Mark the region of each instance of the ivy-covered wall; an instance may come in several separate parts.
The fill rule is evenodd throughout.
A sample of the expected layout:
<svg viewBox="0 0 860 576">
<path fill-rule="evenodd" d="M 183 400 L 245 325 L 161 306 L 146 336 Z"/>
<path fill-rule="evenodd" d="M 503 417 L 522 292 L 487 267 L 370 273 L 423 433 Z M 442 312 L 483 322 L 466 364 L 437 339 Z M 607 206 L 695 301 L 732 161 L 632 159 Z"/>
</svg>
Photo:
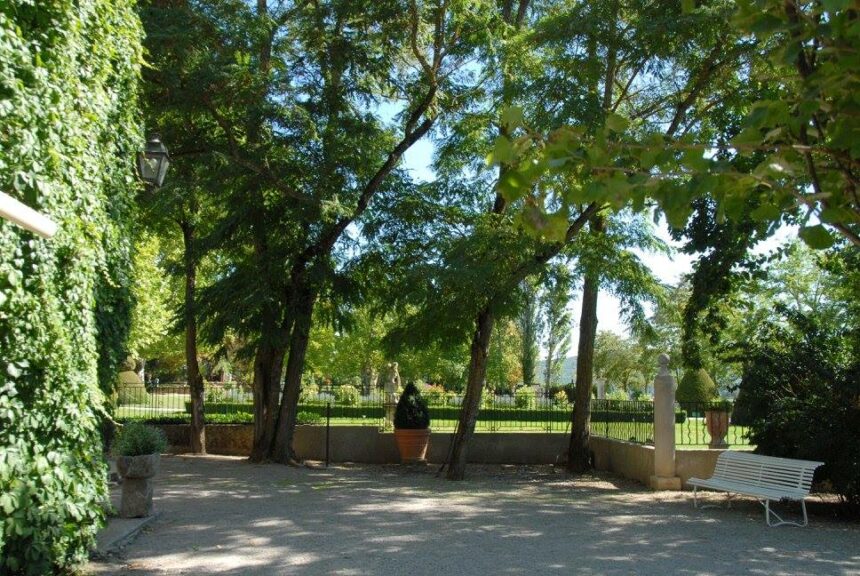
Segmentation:
<svg viewBox="0 0 860 576">
<path fill-rule="evenodd" d="M 137 185 L 133 170 L 135 152 L 142 146 L 138 123 L 137 88 L 141 58 L 141 29 L 133 0 L 7 0 L 0 2 L 0 189 L 43 211 L 59 222 L 59 233 L 45 241 L 0 219 L 0 575 L 56 573 L 85 559 L 103 517 L 101 504 L 106 496 L 106 468 L 102 458 L 98 429 L 103 397 L 98 378 L 110 383 L 116 362 L 123 357 L 129 317 L 129 271 L 133 198 Z"/>
</svg>

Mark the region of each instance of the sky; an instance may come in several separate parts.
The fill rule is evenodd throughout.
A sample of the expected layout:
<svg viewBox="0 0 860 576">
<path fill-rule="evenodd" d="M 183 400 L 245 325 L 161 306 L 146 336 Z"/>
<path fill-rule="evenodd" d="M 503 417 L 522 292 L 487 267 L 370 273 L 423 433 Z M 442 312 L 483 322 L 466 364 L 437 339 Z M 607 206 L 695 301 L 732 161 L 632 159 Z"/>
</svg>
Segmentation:
<svg viewBox="0 0 860 576">
<path fill-rule="evenodd" d="M 657 235 L 675 250 L 670 255 L 638 252 L 636 253 L 660 281 L 666 284 L 677 284 L 685 274 L 692 272 L 692 265 L 695 257 L 678 252 L 679 245 L 670 238 L 665 219 L 656 228 Z M 414 178 L 430 182 L 436 178 L 431 168 L 434 149 L 434 143 L 427 138 L 423 138 L 413 145 L 404 155 L 404 166 L 410 171 Z M 628 337 L 629 331 L 622 321 L 620 313 L 621 304 L 617 298 L 606 292 L 600 292 L 598 299 L 598 330 L 607 330 Z M 796 230 L 786 227 L 777 231 L 775 235 L 752 252 L 758 253 L 771 251 L 796 234 Z M 575 356 L 578 343 L 578 319 L 580 314 L 581 304 L 579 297 L 571 300 L 570 307 L 574 321 L 569 356 Z M 541 345 L 541 358 L 545 357 L 545 351 Z"/>
</svg>

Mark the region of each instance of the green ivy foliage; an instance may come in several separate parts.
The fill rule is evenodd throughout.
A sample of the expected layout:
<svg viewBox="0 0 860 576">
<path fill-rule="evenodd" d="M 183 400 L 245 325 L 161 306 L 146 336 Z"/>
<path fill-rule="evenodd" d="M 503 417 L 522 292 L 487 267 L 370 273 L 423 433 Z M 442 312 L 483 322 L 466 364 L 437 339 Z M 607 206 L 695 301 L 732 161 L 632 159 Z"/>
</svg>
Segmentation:
<svg viewBox="0 0 860 576">
<path fill-rule="evenodd" d="M 136 181 L 133 171 L 135 151 L 141 146 L 137 108 L 137 85 L 141 58 L 141 28 L 131 0 L 12 0 L 0 3 L 0 189 L 52 217 L 59 225 L 57 236 L 47 241 L 0 219 L 0 574 L 43 574 L 65 571 L 83 561 L 103 520 L 102 503 L 107 494 L 98 423 L 104 397 L 98 377 L 112 383 L 117 361 L 123 357 L 130 306 L 129 296 L 130 228 Z"/>
</svg>

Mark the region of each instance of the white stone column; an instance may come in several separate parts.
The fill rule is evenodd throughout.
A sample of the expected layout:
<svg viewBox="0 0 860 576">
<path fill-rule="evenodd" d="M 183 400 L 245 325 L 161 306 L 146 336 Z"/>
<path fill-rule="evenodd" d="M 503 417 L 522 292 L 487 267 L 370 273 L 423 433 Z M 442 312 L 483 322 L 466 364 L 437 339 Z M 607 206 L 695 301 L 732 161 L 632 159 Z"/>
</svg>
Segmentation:
<svg viewBox="0 0 860 576">
<path fill-rule="evenodd" d="M 658 359 L 659 369 L 654 385 L 654 474 L 650 479 L 651 488 L 655 490 L 681 490 L 681 480 L 675 473 L 675 381 L 668 369 L 669 357 L 665 354 L 661 354 Z"/>
</svg>

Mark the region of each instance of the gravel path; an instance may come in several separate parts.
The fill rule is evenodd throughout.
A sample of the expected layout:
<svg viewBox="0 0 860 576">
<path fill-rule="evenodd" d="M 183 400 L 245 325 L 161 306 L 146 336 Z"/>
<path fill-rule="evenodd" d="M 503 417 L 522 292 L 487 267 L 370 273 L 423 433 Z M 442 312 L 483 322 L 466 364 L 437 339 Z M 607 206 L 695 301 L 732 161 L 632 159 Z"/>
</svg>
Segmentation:
<svg viewBox="0 0 860 576">
<path fill-rule="evenodd" d="M 738 502 L 732 509 L 694 510 L 687 492 L 650 492 L 637 484 L 609 476 L 575 479 L 552 467 L 472 466 L 467 481 L 456 483 L 437 479 L 435 467 L 350 465 L 327 468 L 292 468 L 275 465 L 252 465 L 240 458 L 165 456 L 156 495 L 160 518 L 116 557 L 89 565 L 91 574 L 150 575 L 183 574 L 272 575 L 276 574 L 421 576 L 582 574 L 635 575 L 695 574 L 708 575 L 860 575 L 860 526 L 813 516 L 809 528 L 767 528 L 760 505 L 751 500 Z"/>
</svg>

